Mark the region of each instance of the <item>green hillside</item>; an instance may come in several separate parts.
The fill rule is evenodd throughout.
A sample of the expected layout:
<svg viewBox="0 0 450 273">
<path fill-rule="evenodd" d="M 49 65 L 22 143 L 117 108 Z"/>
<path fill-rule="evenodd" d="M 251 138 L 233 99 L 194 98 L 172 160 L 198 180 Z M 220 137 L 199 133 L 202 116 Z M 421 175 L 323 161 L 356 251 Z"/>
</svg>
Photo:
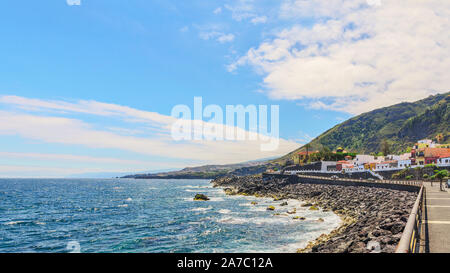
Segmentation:
<svg viewBox="0 0 450 273">
<path fill-rule="evenodd" d="M 450 91 L 446 93 L 428 97 L 422 100 L 411 103 L 402 103 L 395 105 L 378 109 L 359 115 L 333 127 L 311 141 L 309 150 L 320 150 L 324 147 L 334 150 L 340 146 L 350 152 L 365 153 L 376 153 L 380 152 L 380 147 L 383 140 L 388 142 L 392 152 L 397 153 L 403 152 L 418 140 L 425 138 L 433 139 L 441 132 L 444 136 L 444 141 L 448 142 L 450 137 L 449 134 L 450 121 L 449 114 Z M 281 158 L 282 159 L 290 158 L 293 153 L 305 150 L 305 145 L 303 147 Z"/>
</svg>

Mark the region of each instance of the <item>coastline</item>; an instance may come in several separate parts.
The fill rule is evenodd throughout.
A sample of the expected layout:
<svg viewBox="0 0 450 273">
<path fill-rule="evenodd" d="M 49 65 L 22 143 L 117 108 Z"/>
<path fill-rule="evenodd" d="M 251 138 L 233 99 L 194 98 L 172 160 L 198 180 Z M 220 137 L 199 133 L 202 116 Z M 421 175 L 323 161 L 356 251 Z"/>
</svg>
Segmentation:
<svg viewBox="0 0 450 273">
<path fill-rule="evenodd" d="M 328 233 L 323 233 L 318 237 L 312 240 L 308 241 L 305 247 L 297 249 L 296 253 L 306 253 L 310 251 L 314 247 L 329 240 L 333 237 L 337 236 L 343 232 L 347 226 L 355 222 L 355 219 L 351 217 L 344 212 L 332 212 L 336 215 L 340 217 L 341 222 L 338 227 L 334 229 Z M 224 192 L 228 195 L 236 195 L 249 196 L 250 194 L 239 192 L 237 188 L 231 187 L 223 187 L 221 186 Z M 275 200 L 285 200 L 284 198 L 280 198 L 276 196 L 263 195 L 257 192 L 250 195 L 259 198 L 272 198 Z M 302 199 L 290 199 L 295 200 L 302 202 L 306 204 L 310 204 L 315 207 L 316 207 L 325 211 L 321 206 L 317 206 L 317 204 L 312 203 L 312 200 Z"/>
<path fill-rule="evenodd" d="M 323 209 L 325 211 L 331 211 L 340 217 L 342 221 L 341 225 L 327 234 L 323 234 L 308 243 L 306 247 L 297 250 L 298 253 L 322 252 L 327 253 L 338 253 L 349 252 L 360 253 L 379 252 L 390 253 L 394 252 L 408 218 L 410 210 L 417 194 L 413 192 L 376 188 L 332 185 L 292 184 L 285 179 L 263 179 L 257 176 L 248 176 L 246 177 L 237 177 L 219 178 L 211 181 L 215 187 L 222 186 L 227 194 L 252 195 L 258 197 L 270 197 L 278 200 L 287 199 L 295 199 Z"/>
</svg>

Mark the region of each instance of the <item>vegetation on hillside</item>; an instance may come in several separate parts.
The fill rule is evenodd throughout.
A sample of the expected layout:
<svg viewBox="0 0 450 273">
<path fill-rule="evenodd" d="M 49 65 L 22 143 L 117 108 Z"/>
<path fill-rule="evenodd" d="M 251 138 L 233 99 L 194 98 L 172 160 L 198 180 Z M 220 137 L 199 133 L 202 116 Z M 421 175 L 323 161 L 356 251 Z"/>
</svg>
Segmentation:
<svg viewBox="0 0 450 273">
<path fill-rule="evenodd" d="M 359 115 L 333 127 L 311 141 L 308 145 L 308 150 L 321 150 L 325 149 L 334 150 L 340 146 L 345 148 L 348 152 L 352 152 L 370 154 L 399 153 L 406 152 L 417 140 L 426 138 L 433 139 L 439 138 L 439 142 L 448 142 L 450 138 L 449 130 L 450 124 L 450 92 L 429 97 L 422 100 L 411 103 L 402 103 L 391 106 L 378 109 Z M 285 160 L 292 157 L 293 154 L 300 151 L 305 151 L 305 145 L 295 151 L 275 161 Z"/>
</svg>

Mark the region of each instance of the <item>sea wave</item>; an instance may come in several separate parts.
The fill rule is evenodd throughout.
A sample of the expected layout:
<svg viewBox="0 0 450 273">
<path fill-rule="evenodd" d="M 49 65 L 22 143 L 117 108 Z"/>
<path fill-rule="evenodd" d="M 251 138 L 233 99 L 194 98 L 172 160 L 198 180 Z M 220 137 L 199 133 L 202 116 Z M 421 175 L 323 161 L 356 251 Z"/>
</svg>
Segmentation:
<svg viewBox="0 0 450 273">
<path fill-rule="evenodd" d="M 227 209 L 220 209 L 218 212 L 222 214 L 227 214 L 231 213 L 231 210 Z"/>
<path fill-rule="evenodd" d="M 237 225 L 250 223 L 253 224 L 259 225 L 268 224 L 276 224 L 287 223 L 289 222 L 289 218 L 281 217 L 251 217 L 247 218 L 243 217 L 224 217 L 217 220 L 218 223 L 235 224 Z"/>
<path fill-rule="evenodd" d="M 208 188 L 212 189 L 214 187 L 210 186 L 206 186 L 194 185 L 183 185 L 185 186 L 180 186 L 175 188 L 197 188 L 195 189 L 204 188 Z"/>
<path fill-rule="evenodd" d="M 191 209 L 191 211 L 204 211 L 211 210 L 212 208 L 212 206 L 208 206 L 210 207 L 202 207 Z"/>
</svg>

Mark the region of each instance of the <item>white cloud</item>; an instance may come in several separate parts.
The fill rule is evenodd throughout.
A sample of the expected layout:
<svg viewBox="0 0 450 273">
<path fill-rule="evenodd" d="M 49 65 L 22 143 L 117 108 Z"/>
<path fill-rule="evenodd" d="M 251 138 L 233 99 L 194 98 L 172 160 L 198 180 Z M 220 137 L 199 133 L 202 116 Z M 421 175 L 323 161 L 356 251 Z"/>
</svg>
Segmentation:
<svg viewBox="0 0 450 273">
<path fill-rule="evenodd" d="M 216 8 L 213 12 L 215 14 L 220 14 L 222 12 L 222 8 L 220 7 Z"/>
<path fill-rule="evenodd" d="M 180 31 L 181 32 L 188 32 L 189 31 L 189 27 L 187 26 L 185 26 L 181 28 Z"/>
<path fill-rule="evenodd" d="M 138 166 L 140 167 L 145 166 L 148 168 L 155 168 L 168 167 L 167 163 L 161 165 L 161 162 L 157 161 L 147 161 L 131 160 L 114 158 L 102 157 L 85 156 L 81 155 L 63 154 L 36 153 L 29 153 L 7 152 L 0 152 L 0 157 L 4 159 L 7 158 L 32 159 L 43 160 L 55 161 L 59 162 L 63 161 L 72 162 L 91 163 L 100 164 L 98 163 L 106 164 L 123 165 L 134 166 L 134 167 Z M 177 167 L 184 167 L 181 165 Z"/>
<path fill-rule="evenodd" d="M 224 35 L 220 35 L 217 39 L 217 41 L 221 43 L 232 42 L 234 40 L 235 36 L 232 34 L 222 34 Z"/>
<path fill-rule="evenodd" d="M 201 39 L 208 40 L 215 40 L 219 42 L 220 43 L 232 42 L 234 40 L 235 36 L 232 34 L 227 34 L 222 32 L 216 31 L 210 31 L 208 32 L 201 32 L 199 35 Z"/>
<path fill-rule="evenodd" d="M 58 111 L 61 113 L 73 113 L 71 112 L 110 117 L 117 117 L 122 118 L 128 121 L 149 123 L 158 125 L 171 124 L 175 119 L 170 116 L 162 115 L 158 113 L 139 110 L 125 106 L 114 104 L 99 102 L 91 100 L 81 100 L 74 102 L 70 102 L 59 100 L 45 100 L 6 95 L 4 96 L 0 96 L 0 103 L 18 107 L 25 110 L 37 111 L 48 110 Z"/>
<path fill-rule="evenodd" d="M 263 153 L 260 148 L 262 143 L 269 142 L 259 135 L 237 128 L 233 128 L 236 132 L 242 131 L 247 135 L 246 140 L 238 141 L 219 141 L 197 140 L 178 142 L 173 140 L 170 135 L 171 125 L 176 119 L 153 112 L 148 112 L 135 109 L 129 107 L 92 101 L 84 101 L 74 102 L 38 100 L 14 96 L 4 96 L 0 98 L 0 103 L 7 104 L 23 111 L 22 109 L 45 112 L 47 116 L 25 113 L 18 113 L 14 111 L 0 111 L 0 135 L 15 135 L 27 139 L 37 140 L 42 142 L 69 145 L 77 145 L 97 149 L 116 149 L 144 155 L 168 158 L 163 162 L 168 162 L 179 159 L 186 164 L 194 162 L 221 164 L 234 163 L 281 155 L 291 151 L 299 146 L 296 142 L 280 139 L 278 150 Z M 91 124 L 77 119 L 48 115 L 48 110 L 59 110 L 58 114 L 66 114 L 81 113 L 112 118 L 119 118 L 128 122 L 150 123 L 154 126 L 147 131 L 146 137 L 127 134 L 127 129 L 114 128 L 114 130 L 96 128 L 95 124 Z M 251 140 L 250 135 L 255 135 L 257 140 Z M 202 122 L 203 126 L 210 123 Z M 223 131 L 228 127 L 224 126 Z M 139 129 L 144 130 L 141 126 Z"/>
<path fill-rule="evenodd" d="M 245 0 L 240 0 L 238 1 L 232 5 L 228 4 L 224 6 L 227 10 L 231 11 L 232 19 L 236 20 L 237 21 L 241 21 L 247 19 L 252 18 L 256 16 L 254 9 L 253 1 Z"/>
<path fill-rule="evenodd" d="M 267 19 L 267 17 L 265 16 L 257 16 L 259 17 L 255 17 L 251 19 L 251 21 L 253 24 L 257 24 L 266 23 Z"/>
<path fill-rule="evenodd" d="M 256 24 L 266 23 L 268 17 L 264 15 L 260 15 L 261 11 L 258 5 L 255 5 L 259 2 L 252 0 L 237 0 L 239 1 L 234 1 L 230 4 L 224 5 L 225 9 L 231 12 L 231 16 L 234 21 L 240 22 L 248 19 L 251 23 Z"/>
<path fill-rule="evenodd" d="M 242 65 L 251 65 L 264 76 L 263 82 L 269 96 L 275 99 L 297 100 L 308 99 L 312 107 L 338 110 L 355 114 L 404 101 L 414 101 L 435 93 L 448 91 L 450 84 L 448 73 L 450 69 L 450 37 L 447 32 L 450 27 L 450 2 L 433 0 L 429 1 L 412 0 L 396 1 L 382 1 L 380 5 L 370 5 L 364 0 L 332 0 L 328 1 L 310 0 L 284 1 L 280 10 L 280 18 L 287 20 L 311 17 L 315 17 L 315 23 L 310 28 L 297 23 L 280 31 L 272 39 L 263 41 L 258 47 L 249 49 L 247 54 L 227 67 L 232 71 Z"/>
<path fill-rule="evenodd" d="M 80 6 L 81 4 L 81 0 L 66 0 L 67 5 L 72 6 L 77 5 L 75 6 Z"/>
</svg>

